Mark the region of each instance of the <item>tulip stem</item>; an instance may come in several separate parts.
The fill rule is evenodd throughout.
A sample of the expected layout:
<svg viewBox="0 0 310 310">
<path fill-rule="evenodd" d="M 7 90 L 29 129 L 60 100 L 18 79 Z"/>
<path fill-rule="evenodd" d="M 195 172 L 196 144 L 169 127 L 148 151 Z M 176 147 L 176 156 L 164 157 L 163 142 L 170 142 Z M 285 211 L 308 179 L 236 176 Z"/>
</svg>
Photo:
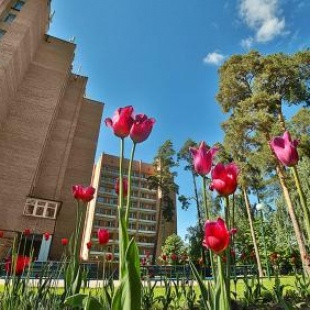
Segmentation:
<svg viewBox="0 0 310 310">
<path fill-rule="evenodd" d="M 203 189 L 203 199 L 205 210 L 207 220 L 210 220 L 210 217 L 208 208 L 207 204 L 206 187 L 206 177 L 202 176 L 203 183 L 202 181 Z M 209 248 L 209 256 L 212 273 L 212 275 L 216 281 L 216 275 L 212 251 Z"/>
<path fill-rule="evenodd" d="M 131 187 L 132 181 L 131 183 L 132 167 L 135 152 L 136 144 L 135 142 L 134 142 L 132 147 L 131 156 L 129 163 L 128 174 L 128 188 L 127 195 L 126 212 L 125 219 L 126 227 L 128 227 L 129 221 L 129 216 L 131 197 Z"/>
<path fill-rule="evenodd" d="M 306 231 L 308 239 L 308 244 L 309 246 L 310 238 L 310 227 L 309 210 L 307 206 L 307 203 L 305 195 L 301 186 L 301 184 L 297 168 L 296 166 L 292 166 L 291 169 L 292 169 L 296 185 L 300 200 L 303 213 Z"/>
<path fill-rule="evenodd" d="M 230 254 L 231 256 L 230 249 L 230 242 L 229 244 L 226 250 L 225 249 L 226 259 L 226 279 L 227 296 L 229 303 L 230 301 L 230 277 L 231 273 Z M 228 231 L 230 231 L 230 217 L 229 200 L 229 196 L 226 196 L 225 199 L 225 219 L 227 226 Z"/>
<path fill-rule="evenodd" d="M 119 244 L 120 242 L 119 251 L 119 278 L 121 281 L 123 273 L 122 271 L 123 267 L 122 268 L 126 247 L 127 247 L 127 243 L 126 241 L 127 239 L 123 232 L 126 233 L 126 230 L 123 230 L 123 226 L 122 224 L 124 220 L 123 215 L 123 170 L 124 148 L 124 138 L 121 138 L 120 151 L 119 172 L 119 204 L 118 208 L 119 222 Z"/>
<path fill-rule="evenodd" d="M 215 299 L 215 305 L 214 309 L 221 310 L 229 310 L 231 309 L 230 302 L 230 294 L 227 287 L 224 277 L 223 266 L 222 258 L 219 254 L 218 257 L 218 279 L 216 283 L 217 289 L 220 289 L 219 299 L 218 301 L 216 296 Z"/>
</svg>

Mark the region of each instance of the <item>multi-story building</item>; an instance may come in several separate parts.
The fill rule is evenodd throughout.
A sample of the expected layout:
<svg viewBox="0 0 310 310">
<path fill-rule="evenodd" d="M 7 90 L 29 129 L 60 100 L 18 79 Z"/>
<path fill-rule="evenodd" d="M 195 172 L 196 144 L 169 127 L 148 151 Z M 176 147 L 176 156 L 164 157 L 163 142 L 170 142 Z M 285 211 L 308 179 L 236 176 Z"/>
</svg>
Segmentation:
<svg viewBox="0 0 310 310">
<path fill-rule="evenodd" d="M 76 208 L 71 192 L 72 184 L 90 184 L 91 176 L 103 108 L 103 104 L 84 97 L 87 78 L 71 73 L 75 44 L 47 35 L 50 18 L 50 0 L 0 0 L 0 174 L 0 230 L 4 231 L 4 236 L 0 241 L 0 255 L 4 256 L 14 236 L 22 236 L 21 242 L 25 244 L 26 252 L 30 241 L 35 245 L 34 256 L 41 260 L 59 258 L 62 251 L 61 238 L 68 237 L 74 231 Z M 51 233 L 51 238 L 47 241 L 41 236 L 45 232 Z M 24 237 L 22 233 L 26 229 L 31 229 L 31 236 Z"/>
<path fill-rule="evenodd" d="M 103 251 L 113 253 L 117 261 L 119 249 L 118 224 L 118 197 L 115 191 L 115 184 L 119 174 L 119 157 L 106 154 L 102 154 L 93 171 L 92 186 L 96 188 L 96 197 L 89 204 L 85 223 L 83 240 L 82 245 L 82 257 L 86 260 L 92 260 L 102 255 Z M 160 254 L 162 245 L 168 236 L 176 232 L 177 228 L 176 215 L 176 210 L 175 208 L 172 220 L 167 223 L 160 214 L 160 191 L 149 189 L 147 183 L 147 177 L 154 174 L 154 170 L 153 165 L 145 163 L 141 161 L 134 161 L 132 167 L 132 178 L 131 207 L 129 217 L 129 235 L 135 238 L 140 252 L 141 257 L 156 255 L 157 258 Z M 97 243 L 97 228 L 104 228 L 110 231 L 110 242 L 104 248 Z M 126 177 L 128 169 L 129 161 L 124 159 L 124 172 Z M 88 241 L 92 241 L 92 246 L 90 252 L 85 245 Z M 175 193 L 172 197 L 175 207 L 176 199 Z M 156 253 L 153 252 L 156 248 Z"/>
</svg>

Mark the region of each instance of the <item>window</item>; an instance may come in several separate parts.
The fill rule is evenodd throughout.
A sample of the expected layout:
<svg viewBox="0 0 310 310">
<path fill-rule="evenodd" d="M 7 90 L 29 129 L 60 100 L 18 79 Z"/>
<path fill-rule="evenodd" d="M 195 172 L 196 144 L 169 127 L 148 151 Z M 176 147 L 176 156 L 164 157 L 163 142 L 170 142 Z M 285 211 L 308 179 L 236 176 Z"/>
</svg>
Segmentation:
<svg viewBox="0 0 310 310">
<path fill-rule="evenodd" d="M 14 14 L 9 13 L 6 17 L 5 16 L 4 22 L 10 24 L 13 22 L 16 17 L 16 15 Z"/>
<path fill-rule="evenodd" d="M 6 32 L 5 30 L 1 29 L 0 30 L 0 39 L 3 37 Z"/>
<path fill-rule="evenodd" d="M 58 209 L 60 205 L 60 203 L 59 202 L 44 200 L 33 198 L 27 198 L 26 201 L 23 214 L 27 216 L 42 217 L 40 218 L 56 219 Z"/>
<path fill-rule="evenodd" d="M 25 3 L 22 1 L 17 1 L 12 7 L 12 9 L 19 11 L 20 11 L 22 7 Z"/>
</svg>

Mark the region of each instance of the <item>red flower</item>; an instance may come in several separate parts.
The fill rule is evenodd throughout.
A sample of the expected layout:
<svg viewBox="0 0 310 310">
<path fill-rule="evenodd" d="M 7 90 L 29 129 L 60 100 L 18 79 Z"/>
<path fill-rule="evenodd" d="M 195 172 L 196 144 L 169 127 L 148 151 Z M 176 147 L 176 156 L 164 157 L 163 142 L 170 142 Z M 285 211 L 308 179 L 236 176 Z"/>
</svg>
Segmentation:
<svg viewBox="0 0 310 310">
<path fill-rule="evenodd" d="M 72 192 L 75 199 L 83 201 L 85 203 L 91 201 L 94 197 L 95 190 L 92 186 L 84 187 L 81 185 L 74 185 L 72 188 Z"/>
<path fill-rule="evenodd" d="M 217 221 L 213 221 L 207 220 L 205 224 L 205 234 L 203 242 L 203 245 L 213 251 L 214 253 L 219 254 L 225 250 L 229 245 L 230 239 L 230 233 L 227 229 L 227 228 L 226 224 L 224 220 L 220 218 L 219 217 Z"/>
<path fill-rule="evenodd" d="M 90 241 L 86 243 L 86 245 L 88 249 L 89 250 L 90 250 L 92 246 L 92 242 Z"/>
<path fill-rule="evenodd" d="M 162 260 L 165 261 L 167 260 L 167 256 L 164 254 L 162 254 Z"/>
<path fill-rule="evenodd" d="M 45 240 L 48 241 L 50 237 L 50 233 L 46 232 L 43 234 Z"/>
<path fill-rule="evenodd" d="M 123 190 L 123 197 L 126 196 L 127 196 L 128 190 L 128 180 L 127 178 L 123 178 L 122 180 Z M 117 178 L 115 184 L 115 191 L 118 196 L 119 194 L 119 184 L 120 186 L 119 178 Z"/>
<path fill-rule="evenodd" d="M 0 237 L 1 239 L 4 235 L 4 232 L 2 231 L 0 231 Z"/>
<path fill-rule="evenodd" d="M 113 254 L 111 253 L 106 253 L 106 260 L 109 262 L 113 260 Z"/>
<path fill-rule="evenodd" d="M 27 229 L 24 230 L 23 235 L 26 236 L 30 235 L 31 234 L 31 230 L 27 228 Z"/>
<path fill-rule="evenodd" d="M 133 124 L 130 131 L 130 136 L 131 138 L 134 143 L 141 143 L 145 141 L 149 136 L 152 130 L 155 120 L 154 118 L 149 118 L 144 114 L 137 114 L 135 117 Z"/>
<path fill-rule="evenodd" d="M 98 229 L 97 233 L 99 244 L 104 245 L 105 245 L 109 242 L 110 236 L 110 234 L 108 230 L 100 228 L 101 229 Z"/>
<path fill-rule="evenodd" d="M 206 145 L 205 142 L 201 142 L 199 146 L 199 148 L 191 147 L 190 146 L 189 150 L 192 156 L 194 169 L 196 173 L 202 176 L 205 176 L 210 173 L 212 166 L 213 158 L 215 154 L 218 150 L 218 148 L 213 148 L 209 149 Z"/>
<path fill-rule="evenodd" d="M 282 137 L 277 137 L 273 138 L 270 142 L 270 145 L 273 151 L 280 162 L 284 165 L 289 167 L 294 166 L 298 163 L 299 159 L 299 157 L 297 149 L 298 144 L 298 140 L 293 140 L 292 142 L 290 134 L 287 130 L 283 135 Z"/>
<path fill-rule="evenodd" d="M 145 266 L 147 261 L 145 257 L 144 256 L 141 260 L 141 265 Z"/>
<path fill-rule="evenodd" d="M 237 187 L 237 177 L 239 172 L 237 167 L 235 163 L 231 163 L 227 165 L 226 166 L 220 163 L 216 165 L 213 169 L 211 173 L 212 180 L 211 184 L 211 188 L 216 190 L 220 196 L 222 196 L 226 197 L 234 193 Z"/>
<path fill-rule="evenodd" d="M 15 274 L 14 272 L 11 268 L 12 262 L 12 258 L 10 258 L 6 261 L 5 266 L 6 272 L 10 274 L 12 273 L 19 276 L 20 275 L 21 275 L 26 267 L 29 266 L 30 262 L 30 258 L 26 256 L 22 256 L 20 255 L 16 257 L 16 259 Z"/>
<path fill-rule="evenodd" d="M 246 260 L 247 258 L 247 256 L 245 252 L 242 252 L 240 258 L 242 261 Z"/>
<path fill-rule="evenodd" d="M 66 238 L 62 238 L 61 241 L 62 245 L 64 246 L 68 245 L 68 239 Z"/>
<path fill-rule="evenodd" d="M 127 107 L 117 109 L 114 114 L 113 119 L 109 118 L 105 119 L 105 123 L 108 127 L 112 128 L 114 133 L 117 137 L 124 138 L 128 136 L 131 130 L 132 126 L 134 122 L 133 115 L 133 107 L 131 106 L 125 106 Z"/>
<path fill-rule="evenodd" d="M 178 257 L 177 254 L 173 253 L 172 253 L 170 257 L 172 261 L 175 261 L 173 262 L 177 261 Z"/>
</svg>

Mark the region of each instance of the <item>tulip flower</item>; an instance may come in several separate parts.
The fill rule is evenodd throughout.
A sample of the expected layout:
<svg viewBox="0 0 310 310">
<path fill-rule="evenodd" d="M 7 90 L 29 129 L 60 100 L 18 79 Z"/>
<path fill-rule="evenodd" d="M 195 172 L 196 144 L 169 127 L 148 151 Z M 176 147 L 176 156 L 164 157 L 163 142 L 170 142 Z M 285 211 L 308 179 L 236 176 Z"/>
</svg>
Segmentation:
<svg viewBox="0 0 310 310">
<path fill-rule="evenodd" d="M 80 200 L 86 203 L 90 201 L 94 198 L 95 189 L 94 188 L 90 186 L 86 187 L 83 187 L 82 185 L 74 185 L 72 188 L 72 192 L 74 197 L 76 200 Z"/>
<path fill-rule="evenodd" d="M 273 151 L 280 162 L 284 165 L 289 167 L 294 166 L 298 163 L 299 159 L 299 157 L 297 149 L 298 144 L 298 140 L 293 140 L 292 142 L 290 134 L 287 130 L 283 135 L 282 137 L 277 137 L 273 138 L 270 142 L 270 145 Z"/>
<path fill-rule="evenodd" d="M 2 231 L 0 231 L 0 237 L 1 239 L 4 235 L 4 232 Z"/>
<path fill-rule="evenodd" d="M 141 265 L 145 266 L 147 262 L 146 258 L 144 256 L 141 260 Z"/>
<path fill-rule="evenodd" d="M 215 189 L 221 197 L 222 196 L 226 197 L 234 193 L 237 187 L 237 180 L 238 172 L 239 174 L 238 168 L 235 163 L 231 163 L 227 165 L 222 165 L 224 164 L 218 163 L 212 170 L 211 175 L 212 181 L 210 187 L 211 189 Z"/>
<path fill-rule="evenodd" d="M 134 121 L 130 131 L 130 136 L 133 142 L 136 143 L 141 143 L 145 141 L 149 136 L 155 123 L 155 119 L 153 118 L 149 118 L 144 114 L 137 114 L 134 119 Z"/>
<path fill-rule="evenodd" d="M 16 260 L 15 265 L 16 263 L 15 269 L 15 273 L 12 269 L 11 271 L 12 259 L 13 258 L 10 258 L 6 261 L 5 266 L 5 268 L 6 272 L 11 274 L 12 273 L 19 276 L 21 275 L 26 267 L 29 266 L 30 262 L 30 257 L 20 255 L 16 257 Z"/>
<path fill-rule="evenodd" d="M 90 250 L 92 246 L 92 242 L 90 241 L 86 243 L 87 249 Z"/>
<path fill-rule="evenodd" d="M 50 233 L 46 232 L 43 234 L 45 240 L 48 241 L 50 237 Z"/>
<path fill-rule="evenodd" d="M 105 119 L 105 124 L 109 127 L 113 129 L 114 134 L 118 137 L 123 138 L 127 137 L 130 133 L 132 126 L 134 122 L 133 113 L 133 107 L 131 106 L 127 106 L 123 108 L 119 108 L 116 110 L 112 119 L 110 118 Z"/>
<path fill-rule="evenodd" d="M 175 261 L 173 262 L 177 261 L 178 257 L 177 254 L 173 253 L 172 253 L 170 257 L 172 261 Z"/>
<path fill-rule="evenodd" d="M 113 254 L 111 253 L 106 253 L 106 260 L 109 262 L 113 260 Z"/>
<path fill-rule="evenodd" d="M 230 233 L 227 228 L 226 224 L 224 220 L 218 217 L 217 221 L 213 221 L 207 220 L 205 224 L 205 234 L 203 242 L 203 245 L 215 253 L 218 254 L 222 253 L 229 246 L 230 240 Z"/>
<path fill-rule="evenodd" d="M 61 242 L 63 246 L 67 246 L 68 244 L 68 239 L 67 238 L 63 238 L 62 237 Z"/>
<path fill-rule="evenodd" d="M 165 261 L 167 260 L 167 256 L 164 254 L 162 254 L 162 260 Z"/>
<path fill-rule="evenodd" d="M 99 244 L 104 245 L 105 245 L 109 242 L 110 236 L 110 234 L 108 230 L 100 228 L 100 230 L 99 228 L 97 232 L 98 240 Z"/>
<path fill-rule="evenodd" d="M 199 146 L 199 148 L 191 147 L 190 146 L 189 150 L 192 156 L 194 169 L 196 173 L 202 176 L 205 176 L 210 173 L 212 167 L 212 163 L 214 155 L 215 155 L 218 150 L 219 149 L 214 147 L 210 149 L 206 146 L 205 142 L 202 141 Z"/>
<path fill-rule="evenodd" d="M 128 180 L 127 178 L 123 178 L 122 180 L 123 184 L 123 196 L 125 196 L 126 198 L 128 191 Z M 118 196 L 119 194 L 119 178 L 117 178 L 115 184 L 115 192 Z"/>
<path fill-rule="evenodd" d="M 29 229 L 25 229 L 23 233 L 24 236 L 27 236 L 31 234 L 31 230 Z"/>
</svg>

